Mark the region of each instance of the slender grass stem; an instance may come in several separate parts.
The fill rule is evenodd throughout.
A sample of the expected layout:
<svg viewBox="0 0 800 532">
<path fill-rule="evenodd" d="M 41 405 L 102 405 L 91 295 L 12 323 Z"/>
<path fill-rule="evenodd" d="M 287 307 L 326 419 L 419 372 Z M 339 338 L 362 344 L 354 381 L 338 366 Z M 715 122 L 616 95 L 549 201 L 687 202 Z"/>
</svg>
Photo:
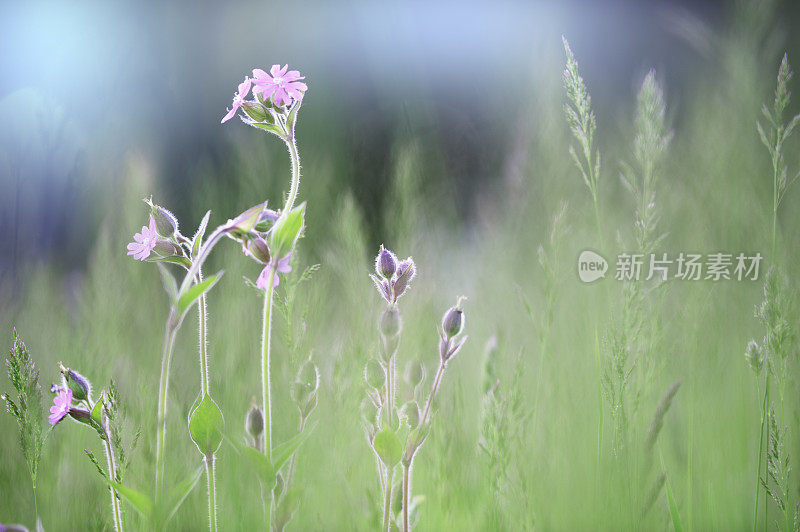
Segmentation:
<svg viewBox="0 0 800 532">
<path fill-rule="evenodd" d="M 758 511 L 759 495 L 761 487 L 760 481 L 762 468 L 763 446 L 765 438 L 765 431 L 767 419 L 767 407 L 769 398 L 770 376 L 769 368 L 766 372 L 766 378 L 765 389 L 762 407 L 762 416 L 760 432 L 757 475 L 755 486 L 755 495 L 754 512 L 753 531 L 757 531 L 758 515 Z M 767 501 L 765 499 L 765 520 L 767 511 L 766 506 Z"/>
<path fill-rule="evenodd" d="M 166 431 L 166 422 L 169 376 L 169 372 L 171 360 L 177 328 L 175 322 L 176 320 L 174 311 L 171 311 L 167 322 L 162 356 L 160 382 L 159 388 L 157 440 L 156 447 L 156 473 L 155 486 L 156 500 L 162 494 L 164 478 L 164 458 Z"/>
</svg>

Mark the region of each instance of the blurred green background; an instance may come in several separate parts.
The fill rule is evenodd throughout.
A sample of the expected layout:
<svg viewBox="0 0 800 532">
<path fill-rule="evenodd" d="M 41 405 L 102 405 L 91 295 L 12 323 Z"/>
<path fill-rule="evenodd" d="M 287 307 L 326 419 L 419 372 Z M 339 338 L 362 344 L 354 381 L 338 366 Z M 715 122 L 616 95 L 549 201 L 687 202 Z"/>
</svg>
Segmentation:
<svg viewBox="0 0 800 532">
<path fill-rule="evenodd" d="M 280 62 L 302 70 L 309 85 L 296 132 L 303 166 L 300 197 L 308 203 L 307 228 L 294 269 L 320 263 L 319 273 L 298 289 L 295 325 L 276 319 L 276 435 L 280 441 L 294 434 L 297 419 L 287 385 L 310 352 L 322 372 L 316 431 L 299 453 L 297 479 L 307 487 L 292 530 L 376 530 L 380 511 L 374 462 L 360 423 L 364 363 L 377 351 L 380 301 L 368 277 L 379 243 L 416 260 L 419 276 L 401 304 L 405 325 L 399 361 L 424 360 L 431 376 L 437 363 L 437 323 L 459 295 L 464 295 L 468 342 L 446 373 L 433 434 L 420 453 L 414 473 L 414 492 L 425 495 L 418 530 L 524 530 L 534 523 L 542 530 L 664 529 L 672 526 L 664 492 L 644 517 L 628 462 L 611 452 L 608 405 L 598 406 L 598 356 L 621 284 L 611 279 L 584 286 L 575 275 L 576 256 L 587 247 L 615 256 L 615 234 L 631 240 L 635 206 L 618 179 L 621 162 L 632 158 L 634 100 L 643 76 L 653 66 L 664 89 L 674 139 L 656 189 L 666 252 L 758 251 L 768 256 L 772 201 L 771 164 L 754 128 L 763 102 L 770 102 L 781 55 L 800 65 L 799 9 L 790 2 L 550 2 L 144 3 L 101 2 L 3 3 L 0 10 L 0 335 L 8 346 L 15 326 L 37 362 L 45 388 L 58 377 L 57 361 L 83 372 L 99 387 L 113 377 L 121 390 L 129 431 L 143 430 L 126 482 L 145 491 L 152 483 L 158 370 L 167 304 L 155 266 L 127 258 L 124 246 L 146 221 L 145 196 L 173 210 L 189 235 L 209 208 L 214 226 L 265 198 L 278 205 L 290 177 L 284 146 L 236 120 L 218 125 L 239 80 L 253 68 Z M 760 416 L 759 388 L 742 355 L 748 340 L 763 334 L 752 312 L 761 297 L 761 282 L 673 283 L 649 319 L 659 324 L 655 373 L 631 422 L 640 441 L 660 397 L 674 380 L 683 382 L 660 433 L 661 460 L 684 525 L 689 530 L 741 530 L 752 526 Z M 259 355 L 261 302 L 240 278 L 259 274 L 234 245 L 220 245 L 206 270 L 226 269 L 226 278 L 209 296 L 212 390 L 225 415 L 229 433 L 239 438 L 251 399 L 260 394 Z M 101 450 L 92 432 L 71 422 L 58 425 L 48 439 L 40 472 L 39 509 L 46 530 L 111 529 L 107 491 L 82 449 Z M 603 163 L 600 190 L 606 248 L 599 249 L 590 198 L 568 154 L 571 139 L 564 118 L 562 34 L 569 39 L 593 99 Z M 194 315 L 182 327 L 173 362 L 167 458 L 168 484 L 201 463 L 184 425 L 199 384 Z M 498 470 L 481 450 L 486 346 L 492 344 L 500 387 L 519 402 L 511 426 L 524 427 L 503 452 L 511 479 L 498 481 Z M 219 519 L 223 530 L 258 530 L 262 511 L 257 480 L 227 444 L 217 460 Z M 0 414 L 0 521 L 34 525 L 33 500 L 12 417 Z M 796 187 L 785 197 L 779 219 L 780 252 L 766 263 L 782 263 L 796 290 L 800 191 Z M 555 278 L 548 284 L 536 257 L 562 200 L 568 203 Z M 171 524 L 173 530 L 201 530 L 206 522 L 204 487 L 199 484 Z M 798 388 L 790 388 L 788 424 L 798 426 Z M 797 138 L 785 147 L 790 168 L 798 166 Z M 792 427 L 787 449 L 800 459 L 800 440 Z M 547 344 L 540 342 L 546 312 L 554 313 Z M 143 527 L 132 508 L 125 507 L 130 529 Z M 606 439 L 598 446 L 598 423 L 605 424 Z M 11 388 L 3 373 L 0 392 Z"/>
</svg>

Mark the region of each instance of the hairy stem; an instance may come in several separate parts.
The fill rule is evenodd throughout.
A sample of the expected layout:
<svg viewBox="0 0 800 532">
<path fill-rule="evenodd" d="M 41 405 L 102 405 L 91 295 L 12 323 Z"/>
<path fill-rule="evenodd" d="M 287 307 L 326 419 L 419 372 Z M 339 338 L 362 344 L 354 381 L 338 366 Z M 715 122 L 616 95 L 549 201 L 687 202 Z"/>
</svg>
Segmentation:
<svg viewBox="0 0 800 532">
<path fill-rule="evenodd" d="M 403 513 L 403 528 L 404 532 L 409 532 L 410 529 L 409 524 L 409 503 L 410 481 L 410 462 L 408 465 L 404 465 L 402 491 L 403 500 L 402 498 Z"/>
<path fill-rule="evenodd" d="M 383 526 L 382 529 L 385 532 L 391 532 L 391 521 L 390 517 L 391 511 L 391 497 L 392 489 L 393 467 L 387 466 L 387 480 L 384 492 Z"/>
<path fill-rule="evenodd" d="M 298 192 L 300 179 L 300 165 L 299 154 L 294 136 L 293 135 L 286 140 L 286 141 L 291 161 L 291 172 L 292 172 L 290 189 L 284 209 L 284 214 L 293 208 Z"/>
<path fill-rule="evenodd" d="M 276 273 L 274 268 L 270 268 L 270 273 L 264 298 L 263 315 L 262 356 L 262 401 L 265 418 L 264 437 L 264 453 L 268 460 L 272 460 L 271 454 L 272 448 L 272 427 L 271 404 L 270 359 L 271 324 L 272 318 L 272 302 L 274 290 L 273 285 Z M 272 497 L 270 493 L 265 493 L 265 514 L 267 518 L 267 525 L 271 530 L 271 515 L 270 506 L 272 502 Z"/>
<path fill-rule="evenodd" d="M 109 485 L 109 489 L 111 497 L 112 511 L 114 518 L 114 530 L 117 532 L 123 532 L 123 526 L 120 502 L 114 489 Z M 111 443 L 107 433 L 104 428 L 105 435 L 107 436 L 103 439 L 106 453 L 108 472 L 108 477 L 110 480 L 117 481 L 116 471 L 116 463 Z"/>
<path fill-rule="evenodd" d="M 155 486 L 156 500 L 160 496 L 163 488 L 164 474 L 164 457 L 166 430 L 166 421 L 168 390 L 169 371 L 176 333 L 177 329 L 175 312 L 171 311 L 167 321 L 162 357 L 158 405 L 156 459 L 156 473 Z"/>
<path fill-rule="evenodd" d="M 212 532 L 216 532 L 217 528 L 216 498 L 215 487 L 215 457 L 213 453 L 209 455 L 206 455 L 204 459 L 207 477 L 208 498 L 209 528 Z"/>
</svg>

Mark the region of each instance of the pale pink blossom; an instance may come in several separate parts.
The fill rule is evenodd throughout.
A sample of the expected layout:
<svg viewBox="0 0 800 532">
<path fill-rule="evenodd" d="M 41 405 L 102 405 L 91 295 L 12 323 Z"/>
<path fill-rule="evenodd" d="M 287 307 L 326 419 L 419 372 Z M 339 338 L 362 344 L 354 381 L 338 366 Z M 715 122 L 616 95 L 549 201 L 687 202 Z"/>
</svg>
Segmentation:
<svg viewBox="0 0 800 532">
<path fill-rule="evenodd" d="M 128 251 L 127 255 L 133 255 L 134 259 L 144 261 L 155 247 L 158 241 L 158 236 L 154 219 L 150 217 L 149 226 L 143 226 L 141 232 L 134 235 L 134 242 L 127 244 Z"/>
<path fill-rule="evenodd" d="M 272 97 L 275 104 L 279 106 L 284 105 L 289 105 L 294 101 L 302 100 L 304 93 L 307 89 L 307 85 L 299 80 L 306 79 L 296 70 L 288 71 L 288 65 L 281 66 L 276 64 L 271 67 L 269 74 L 260 69 L 254 69 L 252 82 L 256 86 L 252 89 L 254 94 L 262 93 L 264 100 Z"/>
<path fill-rule="evenodd" d="M 273 287 L 279 286 L 279 278 L 278 273 L 288 273 L 292 271 L 292 268 L 290 264 L 291 256 L 291 252 L 277 262 L 276 272 L 273 278 Z M 271 272 L 272 263 L 271 263 L 264 267 L 257 279 L 256 285 L 259 289 L 266 290 L 268 286 L 269 279 Z"/>
<path fill-rule="evenodd" d="M 249 77 L 245 77 L 244 81 L 238 85 L 238 92 L 234 95 L 231 108 L 227 110 L 227 114 L 222 118 L 221 123 L 225 122 L 232 118 L 243 104 L 245 99 L 250 91 L 252 81 Z"/>
<path fill-rule="evenodd" d="M 51 425 L 54 425 L 66 416 L 69 412 L 71 405 L 73 394 L 72 390 L 67 388 L 68 389 L 60 389 L 57 394 L 53 399 L 54 405 L 50 407 L 50 414 L 48 420 Z"/>
</svg>

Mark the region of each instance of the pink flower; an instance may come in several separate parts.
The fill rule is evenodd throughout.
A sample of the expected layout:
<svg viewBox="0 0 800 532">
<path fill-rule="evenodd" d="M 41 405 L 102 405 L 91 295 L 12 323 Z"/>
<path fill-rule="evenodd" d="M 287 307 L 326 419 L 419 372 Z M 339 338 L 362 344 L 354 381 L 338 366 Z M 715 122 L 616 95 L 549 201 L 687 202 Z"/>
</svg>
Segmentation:
<svg viewBox="0 0 800 532">
<path fill-rule="evenodd" d="M 276 271 L 273 280 L 273 287 L 277 287 L 279 284 L 279 277 L 277 273 L 288 273 L 292 271 L 292 267 L 289 263 L 291 259 L 291 252 L 277 262 Z M 266 290 L 271 271 L 271 262 L 262 271 L 257 279 L 256 285 L 259 289 Z"/>
<path fill-rule="evenodd" d="M 306 84 L 298 80 L 306 79 L 296 70 L 288 71 L 288 65 L 284 65 L 282 69 L 277 63 L 270 68 L 270 75 L 260 69 L 254 69 L 253 74 L 254 94 L 259 93 L 263 94 L 264 99 L 273 98 L 276 105 L 290 105 L 293 100 L 302 100 L 304 92 L 308 88 Z"/>
<path fill-rule="evenodd" d="M 222 118 L 221 123 L 223 123 L 232 118 L 236 113 L 244 102 L 244 100 L 250 92 L 251 84 L 251 80 L 249 77 L 245 77 L 244 81 L 238 85 L 238 92 L 234 95 L 231 109 L 227 110 L 227 114 Z"/>
<path fill-rule="evenodd" d="M 149 226 L 143 226 L 141 232 L 134 235 L 134 242 L 127 244 L 128 251 L 127 255 L 132 255 L 135 260 L 142 260 L 146 259 L 157 244 L 158 238 L 155 221 L 151 216 Z"/>
<path fill-rule="evenodd" d="M 54 405 L 50 407 L 50 414 L 48 420 L 51 425 L 54 425 L 66 416 L 70 410 L 73 393 L 71 389 L 60 389 L 57 394 L 53 399 Z"/>
</svg>

